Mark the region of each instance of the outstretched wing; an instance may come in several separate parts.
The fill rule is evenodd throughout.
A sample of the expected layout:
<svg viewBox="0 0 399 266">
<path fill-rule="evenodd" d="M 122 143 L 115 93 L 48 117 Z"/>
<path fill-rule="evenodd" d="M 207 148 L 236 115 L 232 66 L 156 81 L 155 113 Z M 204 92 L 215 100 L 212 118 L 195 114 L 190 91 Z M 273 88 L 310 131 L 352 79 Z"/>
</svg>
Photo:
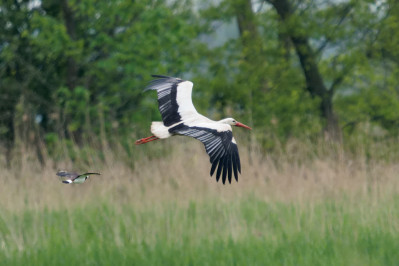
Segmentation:
<svg viewBox="0 0 399 266">
<path fill-rule="evenodd" d="M 233 172 L 237 182 L 238 180 L 238 172 L 241 173 L 241 168 L 238 148 L 233 137 L 231 127 L 226 124 L 219 124 L 216 129 L 214 124 L 202 124 L 199 126 L 189 126 L 182 124 L 180 124 L 168 130 L 172 133 L 192 137 L 201 141 L 205 146 L 206 151 L 210 157 L 210 161 L 212 165 L 210 172 L 211 177 L 217 168 L 216 179 L 218 182 L 222 175 L 222 181 L 224 185 L 227 177 L 229 182 L 230 184 L 231 182 Z"/>
<path fill-rule="evenodd" d="M 76 177 L 73 179 L 71 180 L 78 183 L 82 183 L 87 179 L 89 175 L 100 175 L 100 173 L 95 173 L 90 172 L 82 174 L 81 174 Z"/>
<path fill-rule="evenodd" d="M 63 170 L 59 170 L 56 174 L 58 176 L 62 178 L 74 179 L 75 178 L 79 176 L 80 175 L 75 172 L 68 172 Z"/>
<path fill-rule="evenodd" d="M 191 99 L 193 83 L 189 81 L 187 81 L 177 78 L 165 76 L 157 75 L 151 75 L 157 79 L 150 82 L 150 84 L 146 87 L 144 91 L 151 90 L 156 90 L 158 97 L 159 110 L 161 114 L 163 122 L 165 126 L 170 126 L 190 118 L 190 117 L 199 115 L 194 106 Z"/>
<path fill-rule="evenodd" d="M 78 176 L 81 176 L 94 175 L 102 175 L 99 173 L 91 172 L 87 172 L 89 173 L 85 173 Z"/>
</svg>

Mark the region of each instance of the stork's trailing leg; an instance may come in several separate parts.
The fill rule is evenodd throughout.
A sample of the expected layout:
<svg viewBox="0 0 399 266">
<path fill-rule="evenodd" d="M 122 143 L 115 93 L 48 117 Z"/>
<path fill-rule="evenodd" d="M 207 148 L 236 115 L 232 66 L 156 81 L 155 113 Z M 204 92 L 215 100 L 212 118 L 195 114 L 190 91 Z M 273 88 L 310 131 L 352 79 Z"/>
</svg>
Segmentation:
<svg viewBox="0 0 399 266">
<path fill-rule="evenodd" d="M 153 135 L 154 136 L 152 136 L 145 138 L 140 139 L 135 142 L 136 145 L 144 144 L 155 140 L 158 140 L 159 138 Z"/>
</svg>

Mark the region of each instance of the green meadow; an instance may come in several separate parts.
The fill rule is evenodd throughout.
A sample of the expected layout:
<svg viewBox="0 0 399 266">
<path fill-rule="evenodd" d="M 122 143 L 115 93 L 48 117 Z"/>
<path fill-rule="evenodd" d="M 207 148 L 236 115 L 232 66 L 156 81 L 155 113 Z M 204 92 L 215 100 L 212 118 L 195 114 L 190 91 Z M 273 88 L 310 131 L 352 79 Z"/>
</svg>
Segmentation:
<svg viewBox="0 0 399 266">
<path fill-rule="evenodd" d="M 399 209 L 399 198 L 383 199 L 373 202 L 364 198 L 349 202 L 342 200 L 325 199 L 316 203 L 290 203 L 268 202 L 253 196 L 246 196 L 227 202 L 218 202 L 217 198 L 200 202 L 190 201 L 182 205 L 172 201 L 142 208 L 136 208 L 126 204 L 115 206 L 104 202 L 66 209 L 33 211 L 25 210 L 18 214 L 6 212 L 1 212 L 1 257 L 2 265 L 396 265 L 399 260 L 399 238 L 398 231 Z"/>
</svg>

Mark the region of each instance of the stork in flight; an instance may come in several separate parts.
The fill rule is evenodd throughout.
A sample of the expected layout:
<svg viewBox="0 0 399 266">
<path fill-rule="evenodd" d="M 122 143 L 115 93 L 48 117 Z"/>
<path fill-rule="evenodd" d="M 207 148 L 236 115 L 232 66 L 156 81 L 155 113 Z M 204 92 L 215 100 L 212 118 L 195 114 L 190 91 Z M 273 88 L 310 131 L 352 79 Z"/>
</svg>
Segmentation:
<svg viewBox="0 0 399 266">
<path fill-rule="evenodd" d="M 221 176 L 224 185 L 227 177 L 230 184 L 233 172 L 237 182 L 238 180 L 238 172 L 241 172 L 241 168 L 239 154 L 236 142 L 232 134 L 232 126 L 242 127 L 248 129 L 252 129 L 232 118 L 228 118 L 218 121 L 214 121 L 198 113 L 193 104 L 191 98 L 193 83 L 179 78 L 157 75 L 151 75 L 155 78 L 143 91 L 152 90 L 157 90 L 159 110 L 161 114 L 163 122 L 152 122 L 151 128 L 152 136 L 145 138 L 136 141 L 136 145 L 147 143 L 155 140 L 167 138 L 174 135 L 180 135 L 189 136 L 199 140 L 205 145 L 206 151 L 210 157 L 211 166 L 210 175 L 212 176 L 217 168 L 216 179 L 218 182 Z"/>
</svg>

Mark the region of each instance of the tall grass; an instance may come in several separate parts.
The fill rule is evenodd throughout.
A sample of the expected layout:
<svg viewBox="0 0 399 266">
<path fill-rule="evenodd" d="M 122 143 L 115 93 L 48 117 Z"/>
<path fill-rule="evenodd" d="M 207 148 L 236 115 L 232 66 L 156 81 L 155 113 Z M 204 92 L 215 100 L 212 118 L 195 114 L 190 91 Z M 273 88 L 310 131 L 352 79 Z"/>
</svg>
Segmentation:
<svg viewBox="0 0 399 266">
<path fill-rule="evenodd" d="M 361 145 L 351 150 L 344 150 L 340 145 L 321 142 L 317 145 L 303 142 L 291 142 L 272 154 L 263 153 L 257 150 L 255 144 L 248 148 L 241 144 L 242 173 L 238 183 L 224 185 L 209 177 L 210 164 L 201 144 L 184 138 L 134 147 L 129 151 L 115 146 L 102 155 L 89 151 L 83 152 L 77 149 L 78 154 L 74 161 L 63 158 L 58 160 L 47 159 L 46 167 L 41 167 L 32 151 L 19 151 L 19 159 L 13 163 L 14 168 L 2 171 L 0 181 L 0 264 L 5 265 L 234 265 L 395 265 L 399 260 L 399 188 L 396 152 L 391 145 Z M 101 171 L 102 175 L 93 177 L 81 185 L 65 185 L 56 180 L 55 171 L 60 168 Z"/>
</svg>

